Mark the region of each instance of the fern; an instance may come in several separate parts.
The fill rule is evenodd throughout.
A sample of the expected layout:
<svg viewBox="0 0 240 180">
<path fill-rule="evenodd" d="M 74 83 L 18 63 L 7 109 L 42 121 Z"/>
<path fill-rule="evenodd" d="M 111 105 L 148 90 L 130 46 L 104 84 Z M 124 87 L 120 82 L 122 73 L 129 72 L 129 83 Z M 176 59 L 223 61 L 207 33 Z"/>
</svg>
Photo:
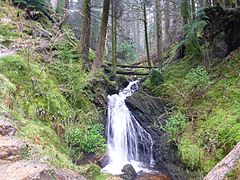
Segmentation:
<svg viewBox="0 0 240 180">
<path fill-rule="evenodd" d="M 46 0 L 14 0 L 13 3 L 18 6 L 24 9 L 31 10 L 35 10 L 43 13 L 44 14 L 48 12 L 49 10 L 48 1 Z"/>
<path fill-rule="evenodd" d="M 203 32 L 204 28 L 207 24 L 207 17 L 204 12 L 205 11 L 200 11 L 198 14 L 197 18 L 190 24 L 185 25 L 184 27 L 185 35 L 185 39 L 183 43 L 185 44 L 186 48 L 186 54 L 191 56 L 197 59 L 199 59 L 202 57 L 203 53 Z"/>
</svg>

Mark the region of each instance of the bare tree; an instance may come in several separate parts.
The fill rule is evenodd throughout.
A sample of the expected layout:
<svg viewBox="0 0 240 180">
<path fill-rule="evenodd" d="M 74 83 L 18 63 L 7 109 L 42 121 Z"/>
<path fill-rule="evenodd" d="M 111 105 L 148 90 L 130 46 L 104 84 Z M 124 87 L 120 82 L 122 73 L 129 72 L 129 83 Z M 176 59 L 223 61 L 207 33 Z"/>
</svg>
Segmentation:
<svg viewBox="0 0 240 180">
<path fill-rule="evenodd" d="M 96 72 L 101 66 L 102 62 L 102 60 L 104 53 L 106 39 L 107 29 L 109 13 L 110 5 L 110 0 L 104 0 L 103 9 L 101 24 L 100 31 L 100 37 L 98 45 L 96 54 L 96 58 L 93 63 L 92 68 L 92 72 Z"/>
<path fill-rule="evenodd" d="M 89 54 L 90 36 L 90 31 L 91 13 L 91 0 L 84 0 L 83 7 L 83 14 L 84 16 L 82 29 L 81 38 L 80 43 L 81 41 L 80 48 L 80 54 L 86 68 L 88 68 L 89 64 Z"/>
<path fill-rule="evenodd" d="M 112 9 L 111 7 L 112 11 L 112 71 L 115 76 L 116 72 L 116 58 L 117 42 L 117 33 L 116 18 L 117 18 L 116 15 L 117 17 L 116 6 L 116 1 L 114 0 L 111 1 Z"/>
<path fill-rule="evenodd" d="M 156 6 L 156 25 L 157 41 L 157 48 L 158 62 L 161 64 L 163 62 L 162 53 L 162 13 L 161 4 L 160 0 L 155 0 Z"/>
<path fill-rule="evenodd" d="M 143 21 L 144 23 L 145 37 L 145 43 L 147 55 L 147 58 L 148 66 L 151 66 L 150 54 L 149 49 L 148 35 L 147 16 L 146 7 L 146 3 L 144 2 L 142 3 L 143 9 L 143 13 L 144 17 Z"/>
</svg>

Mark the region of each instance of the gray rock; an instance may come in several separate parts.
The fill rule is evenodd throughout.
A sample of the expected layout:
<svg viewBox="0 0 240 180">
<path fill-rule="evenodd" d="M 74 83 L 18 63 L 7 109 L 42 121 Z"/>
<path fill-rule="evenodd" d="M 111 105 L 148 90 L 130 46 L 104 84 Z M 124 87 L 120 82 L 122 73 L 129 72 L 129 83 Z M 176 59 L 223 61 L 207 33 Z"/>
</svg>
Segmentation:
<svg viewBox="0 0 240 180">
<path fill-rule="evenodd" d="M 135 180 L 137 178 L 137 174 L 135 170 L 131 164 L 128 164 L 124 165 L 121 171 L 124 173 L 121 175 L 121 179 L 122 178 L 126 180 Z"/>
</svg>

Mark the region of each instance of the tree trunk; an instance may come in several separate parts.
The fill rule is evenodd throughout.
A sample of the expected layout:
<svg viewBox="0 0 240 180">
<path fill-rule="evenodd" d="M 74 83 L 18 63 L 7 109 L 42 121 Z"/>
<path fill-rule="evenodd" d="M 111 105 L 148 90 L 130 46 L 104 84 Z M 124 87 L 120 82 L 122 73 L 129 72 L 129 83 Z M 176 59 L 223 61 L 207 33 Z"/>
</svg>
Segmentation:
<svg viewBox="0 0 240 180">
<path fill-rule="evenodd" d="M 151 66 L 150 54 L 149 50 L 148 35 L 147 20 L 146 5 L 147 4 L 143 3 L 143 7 L 144 21 L 143 19 L 144 23 L 145 37 L 145 43 L 147 55 L 147 58 L 148 66 Z"/>
<path fill-rule="evenodd" d="M 102 60 L 104 53 L 106 37 L 108 21 L 109 11 L 110 4 L 110 0 L 104 0 L 103 9 L 101 25 L 100 30 L 100 37 L 98 45 L 96 54 L 96 58 L 94 62 L 93 63 L 92 68 L 92 72 L 96 72 L 101 66 L 102 62 Z"/>
<path fill-rule="evenodd" d="M 191 0 L 191 4 L 192 8 L 191 7 L 192 13 L 192 20 L 196 19 L 195 18 L 196 12 L 195 13 L 196 9 L 195 4 L 195 0 Z"/>
<path fill-rule="evenodd" d="M 111 1 L 112 9 L 112 71 L 114 76 L 116 73 L 116 58 L 117 42 L 117 34 L 116 30 L 117 32 L 116 27 L 116 1 L 114 0 Z"/>
<path fill-rule="evenodd" d="M 137 50 L 138 54 L 141 54 L 142 51 L 141 48 L 140 38 L 141 34 L 140 29 L 141 31 L 141 24 L 139 23 L 142 23 L 138 20 L 136 21 L 137 25 L 136 23 L 137 33 L 137 43 L 136 41 L 137 45 Z M 140 15 L 139 14 L 141 13 L 137 12 L 137 16 L 139 17 Z"/>
<path fill-rule="evenodd" d="M 240 162 L 240 141 L 229 154 L 211 170 L 208 174 L 204 179 L 205 180 L 220 180 L 224 179 L 227 174 Z"/>
<path fill-rule="evenodd" d="M 83 7 L 83 14 L 84 16 L 82 30 L 80 44 L 80 51 L 81 57 L 83 61 L 86 68 L 88 68 L 89 64 L 89 54 L 90 36 L 90 30 L 91 12 L 91 0 L 84 0 Z"/>
<path fill-rule="evenodd" d="M 169 2 L 170 4 L 169 0 L 166 0 L 165 3 L 164 13 L 165 15 L 165 38 L 164 40 L 165 48 L 168 48 L 170 43 L 169 44 L 170 30 L 170 6 Z"/>
<path fill-rule="evenodd" d="M 162 17 L 161 4 L 160 0 L 155 0 L 156 6 L 156 26 L 157 42 L 157 50 L 158 60 L 159 64 L 162 64 L 163 60 L 162 53 Z"/>
</svg>

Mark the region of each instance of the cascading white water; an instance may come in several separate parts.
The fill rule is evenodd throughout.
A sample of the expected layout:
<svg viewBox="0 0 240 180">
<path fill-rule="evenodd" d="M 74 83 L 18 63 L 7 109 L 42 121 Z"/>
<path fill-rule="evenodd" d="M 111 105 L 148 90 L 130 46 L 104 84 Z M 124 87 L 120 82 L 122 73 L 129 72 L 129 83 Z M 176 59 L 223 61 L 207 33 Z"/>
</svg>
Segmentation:
<svg viewBox="0 0 240 180">
<path fill-rule="evenodd" d="M 153 164 L 153 160 L 152 151 L 153 141 L 150 134 L 144 129 L 140 125 L 131 113 L 127 107 L 125 103 L 125 99 L 130 96 L 136 91 L 138 90 L 138 85 L 139 81 L 138 80 L 131 82 L 130 81 L 129 85 L 118 94 L 108 96 L 108 111 L 107 134 L 108 139 L 107 144 L 109 160 L 109 164 L 101 170 L 103 172 L 113 174 L 115 175 L 122 174 L 121 170 L 125 164 L 131 164 L 137 172 L 141 170 L 147 170 L 144 166 Z"/>
</svg>

